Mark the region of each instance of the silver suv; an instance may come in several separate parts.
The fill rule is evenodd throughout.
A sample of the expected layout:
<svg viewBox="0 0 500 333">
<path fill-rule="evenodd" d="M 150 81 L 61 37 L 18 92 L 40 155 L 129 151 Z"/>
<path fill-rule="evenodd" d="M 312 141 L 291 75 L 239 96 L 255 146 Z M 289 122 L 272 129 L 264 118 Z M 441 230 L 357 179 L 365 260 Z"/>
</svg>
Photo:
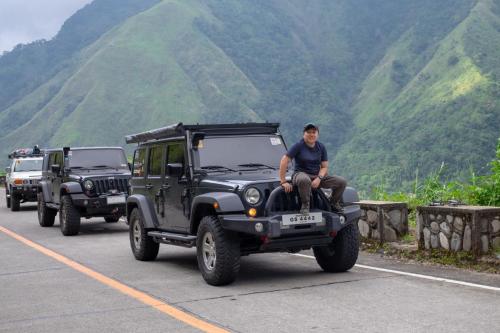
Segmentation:
<svg viewBox="0 0 500 333">
<path fill-rule="evenodd" d="M 37 202 L 37 187 L 42 175 L 42 169 L 43 157 L 39 150 L 27 149 L 18 149 L 8 155 L 12 162 L 9 167 L 6 168 L 6 199 L 7 207 L 14 211 L 19 211 L 21 203 L 28 202 Z"/>
</svg>

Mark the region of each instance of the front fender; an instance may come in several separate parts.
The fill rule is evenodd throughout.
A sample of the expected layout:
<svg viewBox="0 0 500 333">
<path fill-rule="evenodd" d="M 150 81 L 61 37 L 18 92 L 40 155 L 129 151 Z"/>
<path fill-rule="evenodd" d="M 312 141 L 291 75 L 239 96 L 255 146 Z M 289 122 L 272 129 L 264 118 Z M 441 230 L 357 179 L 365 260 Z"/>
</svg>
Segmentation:
<svg viewBox="0 0 500 333">
<path fill-rule="evenodd" d="M 240 198 L 237 194 L 233 193 L 223 192 L 210 192 L 197 196 L 193 201 L 191 211 L 191 216 L 195 216 L 196 208 L 201 204 L 208 204 L 213 207 L 214 203 L 218 202 L 218 208 L 215 209 L 217 213 L 234 212 L 241 212 L 245 210 Z"/>
<path fill-rule="evenodd" d="M 82 187 L 81 187 L 80 183 L 76 182 L 66 182 L 68 183 L 63 183 L 60 190 L 61 192 L 61 194 L 76 194 L 83 193 Z"/>
<path fill-rule="evenodd" d="M 160 225 L 159 224 L 158 219 L 155 210 L 154 205 L 146 196 L 138 194 L 134 194 L 127 198 L 127 219 L 128 223 L 130 223 L 129 219 L 132 209 L 136 207 L 139 211 L 142 220 L 146 229 L 153 229 Z"/>
<path fill-rule="evenodd" d="M 52 185 L 51 183 L 44 181 L 40 181 L 39 184 L 39 192 L 41 192 L 43 196 L 44 201 L 47 202 L 52 202 L 53 200 L 51 187 Z"/>
</svg>

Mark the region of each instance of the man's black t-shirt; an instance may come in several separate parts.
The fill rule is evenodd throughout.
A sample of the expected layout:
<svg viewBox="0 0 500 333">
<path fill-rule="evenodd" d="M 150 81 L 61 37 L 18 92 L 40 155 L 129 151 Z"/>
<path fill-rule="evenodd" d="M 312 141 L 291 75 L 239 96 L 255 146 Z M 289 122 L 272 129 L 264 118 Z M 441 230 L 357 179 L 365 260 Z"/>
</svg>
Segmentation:
<svg viewBox="0 0 500 333">
<path fill-rule="evenodd" d="M 306 144 L 303 139 L 292 146 L 288 151 L 286 155 L 290 158 L 295 160 L 295 172 L 304 172 L 311 175 L 318 175 L 322 161 L 328 161 L 327 152 L 324 145 L 318 141 L 316 142 L 314 147 L 310 147 Z"/>
</svg>

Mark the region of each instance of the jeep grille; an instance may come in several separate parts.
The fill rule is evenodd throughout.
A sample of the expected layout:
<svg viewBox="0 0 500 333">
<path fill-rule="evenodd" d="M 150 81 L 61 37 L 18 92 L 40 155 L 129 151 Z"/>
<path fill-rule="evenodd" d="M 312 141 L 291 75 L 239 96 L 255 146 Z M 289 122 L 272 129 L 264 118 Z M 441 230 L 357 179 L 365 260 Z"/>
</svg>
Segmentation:
<svg viewBox="0 0 500 333">
<path fill-rule="evenodd" d="M 301 201 L 298 193 L 298 189 L 294 186 L 294 191 L 290 193 L 285 193 L 280 186 L 272 191 L 265 205 L 265 209 L 268 214 L 271 212 L 296 211 L 300 210 L 301 205 Z M 322 191 L 320 190 L 313 189 L 311 194 L 310 201 L 310 209 L 317 209 L 329 211 L 331 210 L 328 200 Z"/>
<path fill-rule="evenodd" d="M 117 178 L 113 179 L 100 179 L 94 180 L 96 193 L 98 194 L 98 195 L 107 193 L 111 190 L 116 190 L 119 192 L 127 192 L 128 184 L 128 179 L 124 178 Z"/>
</svg>

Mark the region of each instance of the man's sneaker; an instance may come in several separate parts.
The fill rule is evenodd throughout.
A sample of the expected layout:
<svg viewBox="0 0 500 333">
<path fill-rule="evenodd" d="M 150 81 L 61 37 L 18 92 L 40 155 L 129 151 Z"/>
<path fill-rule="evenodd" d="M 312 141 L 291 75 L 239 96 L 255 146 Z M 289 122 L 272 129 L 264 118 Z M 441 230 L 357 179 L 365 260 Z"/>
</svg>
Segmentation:
<svg viewBox="0 0 500 333">
<path fill-rule="evenodd" d="M 309 214 L 310 210 L 309 209 L 309 205 L 304 205 L 304 203 L 301 207 L 301 208 L 299 212 L 301 214 L 307 214 L 305 215 Z"/>
<path fill-rule="evenodd" d="M 344 211 L 344 209 L 339 202 L 332 204 L 332 210 L 335 212 L 343 213 Z"/>
</svg>

